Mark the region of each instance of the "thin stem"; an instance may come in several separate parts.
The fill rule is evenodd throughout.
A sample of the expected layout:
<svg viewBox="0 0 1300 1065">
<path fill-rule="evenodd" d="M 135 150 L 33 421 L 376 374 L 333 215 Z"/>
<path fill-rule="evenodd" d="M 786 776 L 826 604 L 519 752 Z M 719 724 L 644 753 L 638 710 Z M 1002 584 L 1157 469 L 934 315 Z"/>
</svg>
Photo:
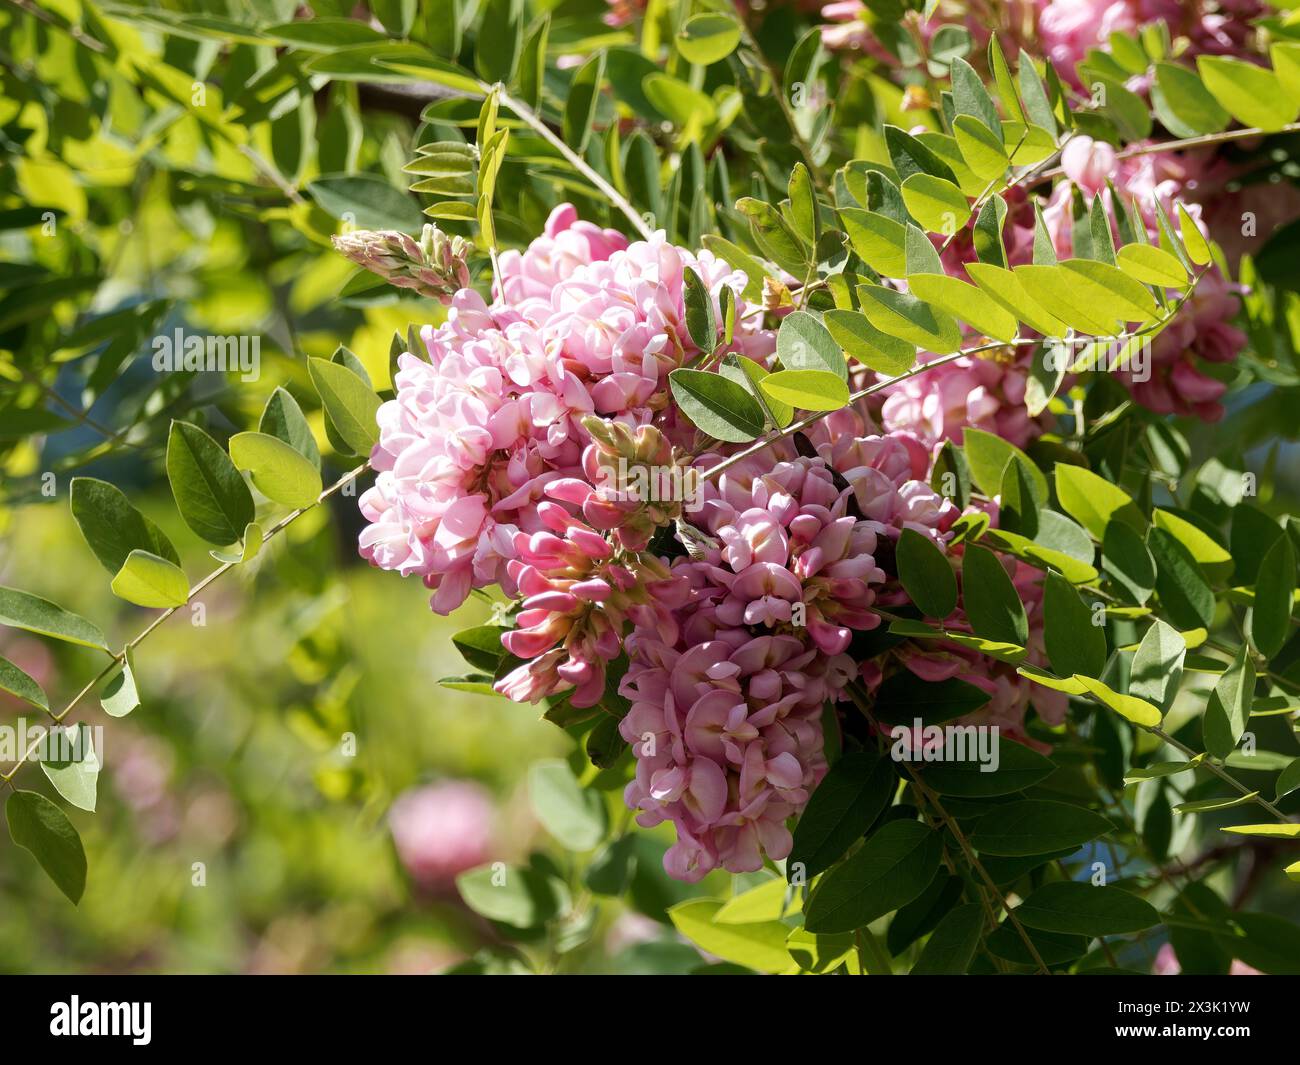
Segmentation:
<svg viewBox="0 0 1300 1065">
<path fill-rule="evenodd" d="M 936 367 L 980 352 L 1009 346 L 1008 342 L 996 342 L 956 351 L 925 363 L 919 363 L 904 373 L 875 383 L 852 394 L 849 400 L 851 404 L 891 386 Z M 789 425 L 770 436 L 721 461 L 703 474 L 703 480 L 712 479 L 734 465 L 767 448 L 778 441 L 794 434 L 814 424 L 831 412 L 814 413 Z M 1010 341 L 1010 345 L 1037 343 L 1037 340 Z"/>
<path fill-rule="evenodd" d="M 584 176 L 621 211 L 642 239 L 649 241 L 654 234 L 633 206 L 603 177 L 548 127 L 539 115 L 524 103 L 508 93 L 502 85 L 496 87 L 499 101 L 555 148 L 576 169 Z M 494 87 L 482 85 L 485 94 L 492 92 Z"/>
<path fill-rule="evenodd" d="M 1027 931 L 1018 919 L 1008 901 L 974 852 L 957 822 L 945 809 L 937 796 L 916 774 L 906 759 L 900 762 L 911 779 L 912 785 L 934 810 L 957 841 L 967 861 L 979 874 L 1007 914 L 1007 918 L 1020 936 L 1032 958 L 1045 975 L 1051 975 L 1051 971 L 1043 960 Z M 848 694 L 861 713 L 879 730 L 880 726 L 866 703 L 863 692 L 854 681 L 847 686 Z"/>
<path fill-rule="evenodd" d="M 19 367 L 18 371 L 24 380 L 38 388 L 46 398 L 72 416 L 76 423 L 92 429 L 107 440 L 135 450 L 149 450 L 141 445 L 132 442 L 119 432 L 102 424 L 90 416 L 89 411 L 84 411 L 66 400 L 52 387 L 30 372 Z"/>
<path fill-rule="evenodd" d="M 913 785 L 942 819 L 946 828 L 952 833 L 968 862 L 979 874 L 1007 914 L 1007 918 L 1018 933 L 1035 963 L 1045 975 L 1051 975 L 1051 971 L 1044 961 L 1028 933 L 1008 901 L 977 857 L 956 820 L 943 807 L 937 795 L 923 783 L 918 775 L 913 771 L 909 762 L 903 760 L 902 764 L 910 776 Z"/>
<path fill-rule="evenodd" d="M 1300 122 L 1292 122 L 1276 130 L 1267 130 L 1257 127 L 1230 130 L 1187 138 L 1132 146 L 1116 153 L 1116 159 L 1121 160 L 1164 152 L 1199 148 L 1253 137 L 1294 132 L 1300 132 Z M 1033 181 L 1047 180 L 1060 175 L 1065 171 L 1058 167 L 1033 176 Z"/>
<path fill-rule="evenodd" d="M 209 573 L 191 588 L 184 603 L 167 609 L 155 617 L 150 624 L 125 644 L 119 652 L 111 655 L 109 663 L 77 693 L 57 715 L 52 715 L 55 722 L 62 723 L 69 713 L 79 705 L 81 701 L 126 660 L 128 654 L 152 634 L 160 626 L 214 582 L 239 563 L 226 562 Z M 290 512 L 266 531 L 261 542 L 265 544 L 299 517 L 326 500 L 363 473 L 371 464 L 367 461 L 344 475 L 331 485 L 323 490 L 313 503 Z M 39 737 L 10 768 L 8 772 L 0 775 L 0 781 L 10 785 L 13 778 L 31 758 L 42 741 Z"/>
<path fill-rule="evenodd" d="M 1287 824 L 1291 823 L 1290 819 L 1275 806 L 1256 792 L 1253 792 L 1222 768 L 1208 759 L 1203 759 L 1199 765 L 1208 770 L 1247 798 L 1264 808 L 1281 823 Z M 1167 733 L 1157 725 L 1147 728 L 1151 733 L 1177 749 L 1190 759 L 1199 753 Z"/>
</svg>

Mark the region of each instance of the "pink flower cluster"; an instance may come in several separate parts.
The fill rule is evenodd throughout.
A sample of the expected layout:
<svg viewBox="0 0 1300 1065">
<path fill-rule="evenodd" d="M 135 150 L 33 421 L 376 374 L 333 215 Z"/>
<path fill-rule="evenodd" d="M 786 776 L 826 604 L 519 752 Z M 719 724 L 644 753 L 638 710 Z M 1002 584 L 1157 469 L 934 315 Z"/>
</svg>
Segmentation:
<svg viewBox="0 0 1300 1065">
<path fill-rule="evenodd" d="M 1175 38 L 1187 38 L 1189 55 L 1206 54 L 1249 55 L 1252 29 L 1248 21 L 1265 13 L 1266 5 L 1258 0 L 1221 0 L 1213 4 L 1200 0 L 1037 0 L 1037 36 L 1040 44 L 1063 76 L 1076 81 L 1075 64 L 1093 48 L 1107 49 L 1110 35 L 1117 31 L 1133 34 L 1143 26 L 1162 20 Z"/>
<path fill-rule="evenodd" d="M 583 475 L 582 456 L 590 438 L 580 421 L 592 413 L 644 425 L 668 404 L 667 373 L 699 354 L 683 323 L 683 269 L 693 267 L 716 298 L 724 284 L 740 294 L 746 279 L 705 250 L 695 255 L 668 244 L 662 235 L 629 245 L 619 234 L 578 221 L 571 204 L 554 210 L 543 234 L 525 253 L 503 253 L 498 296 L 490 306 L 470 288 L 454 295 L 444 325 L 421 330 L 429 361 L 413 353 L 400 355 L 394 381 L 396 396 L 379 410 L 380 439 L 371 456 L 378 479 L 360 501 L 369 524 L 360 538 L 361 553 L 376 566 L 422 577 L 434 591 L 433 609 L 446 614 L 461 604 L 472 588 L 498 584 L 512 595 L 516 587 L 508 563 L 517 556 L 518 534 L 543 530 L 538 508 L 552 482 Z M 736 350 L 760 357 L 774 349 L 771 333 L 743 326 L 738 332 Z"/>
<path fill-rule="evenodd" d="M 928 467 L 928 455 L 916 442 L 898 437 L 854 436 L 824 428 L 816 457 L 785 455 L 744 460 L 707 485 L 703 508 L 695 519 L 702 535 L 698 557 L 676 561 L 672 571 L 689 592 L 671 630 L 638 627 L 626 641 L 631 663 L 621 689 L 633 705 L 619 728 L 637 756 L 636 774 L 624 796 L 644 827 L 671 820 L 678 838 L 664 859 L 671 875 L 693 882 L 718 867 L 738 872 L 760 869 L 764 854 L 775 860 L 787 857 L 792 841 L 784 821 L 800 810 L 825 771 L 821 717 L 825 702 L 837 700 L 858 669 L 848 651 L 854 632 L 870 631 L 881 623 L 871 606 L 889 577 L 875 559 L 882 549 L 892 558 L 892 541 L 905 526 L 939 538 L 956 517 L 956 509 L 915 477 Z M 705 456 L 700 465 L 713 465 L 720 456 Z M 840 429 L 854 418 L 846 411 Z"/>
</svg>

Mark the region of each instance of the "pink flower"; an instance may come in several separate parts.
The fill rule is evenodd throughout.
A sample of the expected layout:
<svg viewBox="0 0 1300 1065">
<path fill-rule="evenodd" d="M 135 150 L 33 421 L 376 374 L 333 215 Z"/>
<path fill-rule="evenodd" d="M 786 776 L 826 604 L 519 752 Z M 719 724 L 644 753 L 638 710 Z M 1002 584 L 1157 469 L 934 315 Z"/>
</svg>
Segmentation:
<svg viewBox="0 0 1300 1065">
<path fill-rule="evenodd" d="M 523 253 L 513 249 L 501 252 L 498 261 L 501 273 L 494 287 L 494 296 L 508 304 L 516 304 L 528 297 L 548 298 L 555 285 L 572 275 L 578 268 L 595 261 L 608 259 L 613 253 L 627 247 L 627 239 L 616 230 L 599 228 L 591 223 L 578 220 L 576 207 L 566 202 L 556 207 L 549 216 L 542 236 L 533 241 Z"/>
<path fill-rule="evenodd" d="M 396 799 L 389 811 L 388 822 L 399 857 L 405 870 L 420 887 L 429 888 L 446 887 L 459 873 L 487 862 L 490 852 L 494 808 L 490 795 L 479 785 L 470 781 L 451 780 L 406 791 Z"/>
<path fill-rule="evenodd" d="M 377 480 L 359 502 L 369 524 L 360 537 L 360 553 L 378 567 L 420 576 L 434 592 L 432 607 L 443 614 L 458 607 L 472 589 L 497 584 L 514 595 L 509 562 L 516 557 L 517 533 L 532 534 L 543 528 L 537 510 L 552 483 L 592 475 L 583 455 L 592 439 L 582 420 L 595 413 L 637 428 L 655 419 L 668 407 L 668 372 L 700 354 L 684 326 L 684 269 L 695 268 L 717 302 L 723 286 L 733 289 L 742 315 L 745 277 L 706 251 L 693 255 L 668 243 L 662 234 L 629 245 L 620 234 L 578 221 L 570 204 L 553 211 L 545 232 L 524 253 L 502 254 L 501 293 L 491 306 L 469 288 L 454 294 L 445 324 L 421 331 L 429 362 L 410 352 L 399 357 L 394 398 L 379 410 L 380 439 L 371 456 Z M 734 351 L 760 359 L 774 351 L 774 336 L 751 317 L 738 326 Z M 664 428 L 691 440 L 695 430 L 663 417 Z"/>
<path fill-rule="evenodd" d="M 1266 6 L 1258 0 L 1233 0 L 1215 5 L 1177 0 L 1038 0 L 1037 37 L 1061 75 L 1075 85 L 1080 85 L 1074 66 L 1092 48 L 1107 49 L 1110 35 L 1116 31 L 1132 33 L 1148 23 L 1164 20 L 1174 38 L 1183 37 L 1189 41 L 1188 56 L 1202 54 L 1250 55 L 1251 20 L 1266 12 Z"/>
<path fill-rule="evenodd" d="M 1108 179 L 1117 176 L 1117 154 L 1112 146 L 1083 135 L 1077 135 L 1069 139 L 1061 155 L 1061 164 L 1066 176 L 1091 197 L 1105 188 Z"/>
<path fill-rule="evenodd" d="M 820 722 L 821 704 L 827 693 L 827 662 L 793 636 L 751 636 L 745 630 L 721 628 L 705 641 L 668 644 L 651 631 L 639 631 L 630 638 L 631 665 L 620 690 L 633 704 L 619 728 L 637 756 L 636 775 L 624 794 L 643 828 L 671 820 L 677 831 L 677 840 L 664 857 L 665 868 L 672 876 L 692 883 L 719 866 L 735 872 L 760 870 L 764 853 L 776 861 L 788 855 L 793 840 L 784 822 L 801 808 L 825 772 Z"/>
</svg>

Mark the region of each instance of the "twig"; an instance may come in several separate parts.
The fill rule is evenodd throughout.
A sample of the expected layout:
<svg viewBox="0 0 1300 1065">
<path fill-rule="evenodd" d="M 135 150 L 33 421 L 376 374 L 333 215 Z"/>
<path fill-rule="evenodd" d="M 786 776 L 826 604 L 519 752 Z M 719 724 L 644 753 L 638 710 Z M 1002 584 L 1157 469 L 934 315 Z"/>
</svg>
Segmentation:
<svg viewBox="0 0 1300 1065">
<path fill-rule="evenodd" d="M 92 691 L 124 662 L 131 651 L 140 644 L 160 626 L 214 582 L 239 563 L 227 562 L 209 573 L 191 588 L 184 603 L 167 609 L 152 620 L 150 624 L 125 644 L 119 652 L 111 655 L 109 663 L 75 695 L 62 711 L 53 716 L 54 721 L 61 724 L 67 716 Z M 290 512 L 266 531 L 261 542 L 265 544 L 299 517 L 336 493 L 367 470 L 371 464 L 367 461 L 344 475 L 322 491 L 313 503 Z M 12 779 L 32 757 L 44 737 L 35 740 L 6 773 L 0 775 L 0 781 L 12 787 Z"/>
<path fill-rule="evenodd" d="M 581 173 L 622 212 L 640 236 L 648 242 L 654 234 L 632 205 L 602 176 L 548 127 L 539 115 L 523 102 L 510 95 L 502 85 L 496 85 L 499 101 L 561 153 L 564 158 Z M 485 95 L 493 91 L 494 86 L 482 85 Z"/>
</svg>

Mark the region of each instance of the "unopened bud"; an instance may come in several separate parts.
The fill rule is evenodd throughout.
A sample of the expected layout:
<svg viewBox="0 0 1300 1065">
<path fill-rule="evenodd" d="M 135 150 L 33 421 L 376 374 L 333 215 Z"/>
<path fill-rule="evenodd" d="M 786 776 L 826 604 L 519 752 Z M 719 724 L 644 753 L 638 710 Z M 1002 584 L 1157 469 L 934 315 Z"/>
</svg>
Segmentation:
<svg viewBox="0 0 1300 1065">
<path fill-rule="evenodd" d="M 445 234 L 435 226 L 426 223 L 418 242 L 408 235 L 394 230 L 358 231 L 332 237 L 334 248 L 351 261 L 380 276 L 396 287 L 407 289 L 448 304 L 457 291 L 469 286 L 470 280 L 466 261 L 471 245 L 462 237 Z"/>
</svg>

